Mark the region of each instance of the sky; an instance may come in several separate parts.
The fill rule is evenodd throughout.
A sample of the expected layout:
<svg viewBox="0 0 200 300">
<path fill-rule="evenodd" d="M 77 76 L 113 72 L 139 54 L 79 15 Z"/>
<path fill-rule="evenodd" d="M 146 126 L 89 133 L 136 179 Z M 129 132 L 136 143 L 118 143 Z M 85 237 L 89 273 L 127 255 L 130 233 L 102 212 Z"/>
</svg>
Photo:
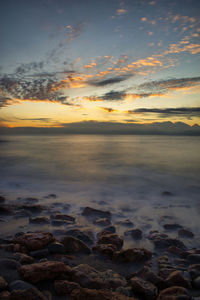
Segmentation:
<svg viewBox="0 0 200 300">
<path fill-rule="evenodd" d="M 191 126 L 195 124 L 200 125 L 200 0 L 192 0 L 96 0 L 1 0 L 0 25 L 0 127 L 64 127 L 71 123 L 80 124 L 85 121 L 117 123 L 150 124 L 156 122 L 183 122 Z"/>
</svg>

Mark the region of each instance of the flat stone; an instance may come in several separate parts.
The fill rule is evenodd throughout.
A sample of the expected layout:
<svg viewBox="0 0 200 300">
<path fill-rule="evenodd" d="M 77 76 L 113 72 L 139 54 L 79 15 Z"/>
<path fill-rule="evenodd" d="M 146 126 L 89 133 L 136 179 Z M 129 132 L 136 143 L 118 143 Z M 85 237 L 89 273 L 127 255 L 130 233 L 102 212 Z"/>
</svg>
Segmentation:
<svg viewBox="0 0 200 300">
<path fill-rule="evenodd" d="M 85 243 L 78 239 L 74 237 L 70 236 L 65 236 L 61 241 L 61 242 L 64 246 L 67 253 L 77 253 L 90 254 L 91 252 L 91 250 Z"/>
<path fill-rule="evenodd" d="M 69 266 L 65 265 L 63 262 L 51 261 L 46 261 L 44 262 L 36 263 L 34 264 L 21 266 L 18 270 L 23 279 L 27 280 L 28 282 L 35 283 L 39 282 L 43 280 L 48 280 L 53 279 L 65 273 L 70 274 L 71 274 L 72 270 Z"/>
<path fill-rule="evenodd" d="M 52 233 L 48 232 L 37 232 L 33 233 L 26 233 L 18 237 L 13 239 L 13 242 L 16 243 L 20 244 L 26 247 L 29 251 L 39 250 L 43 248 L 47 245 L 55 241 L 55 239 Z"/>
</svg>

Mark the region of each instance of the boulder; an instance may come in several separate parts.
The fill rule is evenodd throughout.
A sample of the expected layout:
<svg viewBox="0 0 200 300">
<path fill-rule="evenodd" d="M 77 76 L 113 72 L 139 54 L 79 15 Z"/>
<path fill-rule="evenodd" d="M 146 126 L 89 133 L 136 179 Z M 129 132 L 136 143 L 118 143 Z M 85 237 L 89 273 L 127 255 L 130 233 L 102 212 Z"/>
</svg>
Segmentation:
<svg viewBox="0 0 200 300">
<path fill-rule="evenodd" d="M 131 248 L 129 249 L 118 251 L 113 254 L 113 258 L 115 261 L 122 262 L 138 262 L 145 261 L 151 258 L 152 254 L 151 252 L 143 248 Z"/>
<path fill-rule="evenodd" d="M 91 252 L 91 250 L 85 243 L 78 239 L 72 236 L 67 236 L 63 238 L 61 242 L 64 246 L 67 253 L 77 253 L 90 254 Z"/>
<path fill-rule="evenodd" d="M 73 290 L 70 296 L 70 300 L 137 300 L 134 298 L 125 296 L 125 295 L 107 290 L 97 290 L 93 289 L 81 288 L 82 289 L 77 289 Z"/>
<path fill-rule="evenodd" d="M 20 244 L 24 246 L 30 251 L 39 250 L 43 248 L 47 245 L 55 241 L 55 239 L 52 233 L 48 232 L 37 232 L 33 233 L 26 233 L 20 236 L 13 239 L 13 242 L 16 243 Z"/>
<path fill-rule="evenodd" d="M 158 300 L 180 300 L 178 299 L 190 300 L 192 299 L 188 292 L 185 288 L 177 286 L 175 286 L 162 290 L 157 299 Z"/>
<path fill-rule="evenodd" d="M 45 280 L 53 279 L 60 275 L 65 273 L 70 274 L 71 274 L 72 270 L 69 266 L 65 265 L 63 262 L 51 261 L 47 261 L 43 262 L 37 263 L 34 264 L 21 266 L 18 270 L 23 279 L 27 280 L 28 282 L 35 283 Z"/>
<path fill-rule="evenodd" d="M 148 300 L 152 300 L 156 298 L 158 292 L 156 286 L 150 282 L 147 281 L 139 277 L 134 277 L 132 278 L 131 278 L 130 282 L 134 293 L 138 294 L 143 297 L 143 298 Z"/>
<path fill-rule="evenodd" d="M 97 209 L 96 209 L 89 207 L 85 207 L 82 212 L 82 215 L 85 216 L 94 217 L 107 218 L 111 218 L 111 213 L 108 211 L 104 211 Z"/>
<path fill-rule="evenodd" d="M 116 234 L 109 234 L 111 233 L 103 235 L 98 239 L 98 244 L 111 244 L 116 246 L 119 251 L 122 248 L 123 244 L 123 239 L 121 238 Z"/>
<path fill-rule="evenodd" d="M 120 286 L 126 286 L 127 284 L 126 279 L 122 276 L 118 274 L 111 270 L 107 270 L 104 272 L 97 271 L 97 270 L 85 264 L 81 264 L 73 268 L 73 273 L 70 279 L 75 282 L 79 283 L 82 287 L 85 287 L 95 289 L 115 289 Z"/>
<path fill-rule="evenodd" d="M 79 289 L 80 287 L 81 286 L 77 283 L 65 280 L 56 280 L 54 283 L 54 287 L 56 291 L 57 294 L 60 295 L 71 294 L 71 292 L 75 289 Z"/>
</svg>

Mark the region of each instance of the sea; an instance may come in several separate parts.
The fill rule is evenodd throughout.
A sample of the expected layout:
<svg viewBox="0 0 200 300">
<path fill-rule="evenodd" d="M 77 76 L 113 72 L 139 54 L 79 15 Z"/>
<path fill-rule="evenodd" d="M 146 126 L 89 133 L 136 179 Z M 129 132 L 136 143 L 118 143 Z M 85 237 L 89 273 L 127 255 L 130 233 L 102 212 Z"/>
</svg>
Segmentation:
<svg viewBox="0 0 200 300">
<path fill-rule="evenodd" d="M 200 213 L 200 137 L 181 136 L 141 135 L 70 135 L 44 136 L 46 135 L 6 136 L 0 136 L 0 194 L 5 196 L 11 202 L 30 197 L 38 198 L 44 204 L 70 204 L 70 214 L 80 214 L 83 207 L 88 206 L 110 211 L 116 221 L 128 219 L 132 221 L 136 227 L 140 228 L 145 232 L 152 230 L 159 230 L 165 222 L 177 223 L 193 231 L 196 235 L 199 243 Z"/>
</svg>

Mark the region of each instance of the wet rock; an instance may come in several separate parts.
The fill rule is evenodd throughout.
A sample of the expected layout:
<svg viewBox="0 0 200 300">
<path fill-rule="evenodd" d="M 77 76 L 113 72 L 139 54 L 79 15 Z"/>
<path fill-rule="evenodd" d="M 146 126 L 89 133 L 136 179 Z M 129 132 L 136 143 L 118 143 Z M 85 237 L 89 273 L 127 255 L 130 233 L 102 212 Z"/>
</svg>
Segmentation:
<svg viewBox="0 0 200 300">
<path fill-rule="evenodd" d="M 182 299 L 186 300 L 190 300 L 192 299 L 189 294 L 187 290 L 187 289 L 178 286 L 174 286 L 163 290 L 159 295 L 157 299 L 158 300 L 182 300 Z"/>
<path fill-rule="evenodd" d="M 67 236 L 63 238 L 61 242 L 64 246 L 67 253 L 77 253 L 90 254 L 91 252 L 90 248 L 83 242 L 80 240 L 74 237 L 70 236 Z"/>
<path fill-rule="evenodd" d="M 18 237 L 13 239 L 13 242 L 16 243 L 20 244 L 26 247 L 29 251 L 39 250 L 43 248 L 47 245 L 55 241 L 55 239 L 52 233 L 46 232 L 37 232 L 33 233 L 26 233 Z"/>
<path fill-rule="evenodd" d="M 53 194 L 50 194 L 44 197 L 46 198 L 50 198 L 54 199 L 57 198 L 56 194 L 52 193 Z"/>
<path fill-rule="evenodd" d="M 134 226 L 133 222 L 128 219 L 124 220 L 122 220 L 117 222 L 117 224 L 124 226 L 130 227 Z"/>
<path fill-rule="evenodd" d="M 40 250 L 31 251 L 30 254 L 30 255 L 35 258 L 43 258 L 47 257 L 49 253 L 48 249 L 42 249 Z"/>
<path fill-rule="evenodd" d="M 169 230 L 176 230 L 182 228 L 182 226 L 176 223 L 171 223 L 173 224 L 168 223 L 170 224 L 165 224 L 163 225 L 164 229 Z"/>
<path fill-rule="evenodd" d="M 151 252 L 143 248 L 132 248 L 124 250 L 118 251 L 117 251 L 113 254 L 113 258 L 115 261 L 122 262 L 140 262 L 145 261 L 151 258 L 152 254 Z"/>
<path fill-rule="evenodd" d="M 82 215 L 85 216 L 97 217 L 106 218 L 111 218 L 111 213 L 108 211 L 104 211 L 97 209 L 96 209 L 89 207 L 85 207 L 83 210 Z"/>
<path fill-rule="evenodd" d="M 169 191 L 163 191 L 162 194 L 164 196 L 173 196 L 173 194 Z"/>
<path fill-rule="evenodd" d="M 4 198 L 6 197 L 0 196 L 0 203 L 4 203 L 6 199 Z"/>
<path fill-rule="evenodd" d="M 37 198 L 33 197 L 28 197 L 23 199 L 23 203 L 28 204 L 34 204 L 39 202 L 39 200 Z"/>
<path fill-rule="evenodd" d="M 27 282 L 21 280 L 17 280 L 12 282 L 9 284 L 9 289 L 10 291 L 17 290 L 28 290 L 33 288 L 35 287 L 31 284 Z"/>
<path fill-rule="evenodd" d="M 182 250 L 182 249 L 179 248 L 174 246 L 170 246 L 167 250 L 168 252 L 179 256 L 185 258 L 189 255 L 188 254 L 187 252 Z"/>
<path fill-rule="evenodd" d="M 39 213 L 46 209 L 46 207 L 38 204 L 24 204 L 26 205 L 22 205 L 21 208 L 22 208 L 29 211 L 33 213 Z"/>
<path fill-rule="evenodd" d="M 5 289 L 6 289 L 7 285 L 7 283 L 5 279 L 1 276 L 0 277 L 0 291 L 1 291 Z"/>
<path fill-rule="evenodd" d="M 110 244 L 98 244 L 96 245 L 91 249 L 95 252 L 97 252 L 101 254 L 106 255 L 110 257 L 112 257 L 114 252 L 116 252 L 118 250 L 116 245 Z"/>
<path fill-rule="evenodd" d="M 0 214 L 3 215 L 9 215 L 13 214 L 13 207 L 10 205 L 6 205 L 2 204 L 1 206 L 0 204 Z"/>
<path fill-rule="evenodd" d="M 175 286 L 180 286 L 186 288 L 191 288 L 191 285 L 189 280 L 185 277 L 184 278 L 183 272 L 177 270 L 173 272 L 166 278 L 165 282 L 167 287 L 168 285 L 168 287 Z"/>
<path fill-rule="evenodd" d="M 116 230 L 115 226 L 109 226 L 105 228 L 104 227 L 104 231 L 110 233 L 115 233 L 116 231 Z"/>
<path fill-rule="evenodd" d="M 71 294 L 71 292 L 75 289 L 79 289 L 80 287 L 81 286 L 77 283 L 65 280 L 56 280 L 54 283 L 54 287 L 56 291 L 56 292 L 58 295 L 62 295 Z"/>
<path fill-rule="evenodd" d="M 189 254 L 187 258 L 190 263 L 195 264 L 199 264 L 200 262 L 200 254 L 190 254 L 190 256 Z"/>
<path fill-rule="evenodd" d="M 186 229 L 181 229 L 178 231 L 178 235 L 182 237 L 189 238 L 193 238 L 194 236 L 194 234 L 190 231 Z"/>
<path fill-rule="evenodd" d="M 51 261 L 48 261 L 44 262 L 36 263 L 34 264 L 21 266 L 18 270 L 23 279 L 27 280 L 28 282 L 35 283 L 45 280 L 53 279 L 60 275 L 65 273 L 69 274 L 73 271 L 72 270 L 69 266 L 65 265 L 63 262 Z"/>
<path fill-rule="evenodd" d="M 24 290 L 15 290 L 11 292 L 10 300 L 41 300 L 47 300 L 47 298 L 36 288 L 30 288 L 32 289 Z"/>
<path fill-rule="evenodd" d="M 151 270 L 149 267 L 145 266 L 142 269 L 137 272 L 133 274 L 134 276 L 139 277 L 145 280 L 150 282 L 160 289 L 162 289 L 167 286 L 166 285 L 163 279 Z"/>
<path fill-rule="evenodd" d="M 1 293 L 0 291 L 0 299 L 3 300 L 10 300 L 10 292 L 6 291 L 2 291 Z"/>
<path fill-rule="evenodd" d="M 107 218 L 99 218 L 95 220 L 92 222 L 96 225 L 103 226 L 107 226 L 111 224 L 111 221 Z"/>
<path fill-rule="evenodd" d="M 15 259 L 21 263 L 19 264 L 30 264 L 34 262 L 34 258 L 30 256 L 23 253 L 15 253 L 14 256 Z"/>
<path fill-rule="evenodd" d="M 8 269 L 16 270 L 21 266 L 20 263 L 13 259 L 5 258 L 4 259 L 0 259 L 0 265 L 2 269 L 4 267 Z"/>
<path fill-rule="evenodd" d="M 200 289 L 200 276 L 198 276 L 195 280 L 194 278 L 193 285 L 194 287 L 198 289 Z"/>
<path fill-rule="evenodd" d="M 183 242 L 177 239 L 167 237 L 169 236 L 165 234 L 161 234 L 156 232 L 157 233 L 154 233 L 150 234 L 149 239 L 153 241 L 154 245 L 159 248 L 166 248 L 172 246 L 178 247 L 179 248 L 183 250 L 185 250 L 187 249 Z"/>
<path fill-rule="evenodd" d="M 118 274 L 111 270 L 107 270 L 104 272 L 97 271 L 97 270 L 85 264 L 81 264 L 73 268 L 73 273 L 71 279 L 76 282 L 80 284 L 82 287 L 86 287 L 94 289 L 115 289 L 120 286 L 125 286 L 128 284 L 127 283 L 124 277 Z"/>
<path fill-rule="evenodd" d="M 19 262 L 13 259 L 9 259 L 7 258 L 5 259 L 0 259 L 0 276 L 2 276 L 8 283 L 12 281 L 17 280 L 19 277 L 17 270 L 22 265 Z"/>
<path fill-rule="evenodd" d="M 92 244 L 93 242 L 93 234 L 91 232 L 83 231 L 82 231 L 78 229 L 72 229 L 67 231 L 66 230 L 65 235 L 72 236 L 82 241 L 87 244 Z"/>
<path fill-rule="evenodd" d="M 54 242 L 54 243 L 49 244 L 47 247 L 50 253 L 55 254 L 53 253 L 57 253 L 64 254 L 65 253 L 65 249 L 64 245 L 58 242 Z"/>
<path fill-rule="evenodd" d="M 29 223 L 38 224 L 48 224 L 50 222 L 49 218 L 44 216 L 39 216 L 41 217 L 29 218 Z"/>
<path fill-rule="evenodd" d="M 200 264 L 193 264 L 189 266 L 188 271 L 190 274 L 192 278 L 193 279 L 194 279 L 200 276 Z"/>
<path fill-rule="evenodd" d="M 83 288 L 79 289 L 74 289 L 70 296 L 70 300 L 137 300 L 134 298 L 125 296 L 125 295 L 107 290 L 98 290 L 92 289 Z"/>
<path fill-rule="evenodd" d="M 106 235 L 102 235 L 98 240 L 98 244 L 111 244 L 116 246 L 119 251 L 122 248 L 123 244 L 123 239 L 121 238 L 116 234 L 104 234 Z"/>
<path fill-rule="evenodd" d="M 142 231 L 139 229 L 135 229 L 131 230 L 131 235 L 133 239 L 141 239 L 142 237 Z"/>
<path fill-rule="evenodd" d="M 136 293 L 140 295 L 146 299 L 152 300 L 156 298 L 157 292 L 158 292 L 156 286 L 153 284 L 139 277 L 135 277 L 131 278 L 130 282 L 134 293 Z"/>
<path fill-rule="evenodd" d="M 52 218 L 50 219 L 57 220 L 68 221 L 74 223 L 75 221 L 75 217 L 65 214 L 54 214 L 50 216 Z"/>
</svg>

